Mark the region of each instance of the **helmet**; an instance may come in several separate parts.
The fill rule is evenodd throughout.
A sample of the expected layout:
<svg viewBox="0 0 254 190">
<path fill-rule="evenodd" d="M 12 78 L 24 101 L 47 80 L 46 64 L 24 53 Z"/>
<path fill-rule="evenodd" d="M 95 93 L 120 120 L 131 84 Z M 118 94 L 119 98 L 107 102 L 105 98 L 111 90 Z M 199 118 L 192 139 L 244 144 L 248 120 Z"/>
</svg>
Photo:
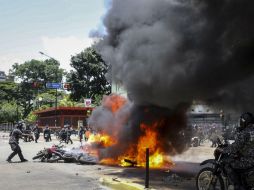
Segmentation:
<svg viewBox="0 0 254 190">
<path fill-rule="evenodd" d="M 16 128 L 22 131 L 23 129 L 23 124 L 22 123 L 18 123 L 16 126 Z"/>
<path fill-rule="evenodd" d="M 252 113 L 246 112 L 247 113 L 243 113 L 240 117 L 240 128 L 242 129 L 248 126 L 249 125 L 254 123 L 254 118 Z"/>
</svg>

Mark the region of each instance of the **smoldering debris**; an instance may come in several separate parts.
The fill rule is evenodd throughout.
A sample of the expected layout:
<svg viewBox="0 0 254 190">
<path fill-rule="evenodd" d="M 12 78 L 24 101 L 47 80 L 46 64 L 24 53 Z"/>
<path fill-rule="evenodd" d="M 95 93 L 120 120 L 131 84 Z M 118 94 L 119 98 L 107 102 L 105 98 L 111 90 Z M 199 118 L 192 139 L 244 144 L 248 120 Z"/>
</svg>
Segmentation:
<svg viewBox="0 0 254 190">
<path fill-rule="evenodd" d="M 168 184 L 177 185 L 183 181 L 183 178 L 182 178 L 176 174 L 172 174 L 168 176 L 163 178 L 164 183 Z"/>
</svg>

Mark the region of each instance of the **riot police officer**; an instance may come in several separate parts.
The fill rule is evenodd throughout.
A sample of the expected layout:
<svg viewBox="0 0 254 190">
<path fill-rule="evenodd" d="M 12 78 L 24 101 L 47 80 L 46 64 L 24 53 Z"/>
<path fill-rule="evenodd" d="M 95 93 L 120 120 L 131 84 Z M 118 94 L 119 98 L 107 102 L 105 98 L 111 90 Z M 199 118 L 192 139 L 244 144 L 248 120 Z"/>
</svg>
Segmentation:
<svg viewBox="0 0 254 190">
<path fill-rule="evenodd" d="M 35 142 L 36 144 L 38 140 L 40 135 L 40 128 L 39 130 L 38 124 L 36 124 L 32 131 L 33 131 L 35 138 Z"/>
<path fill-rule="evenodd" d="M 43 132 L 44 138 L 46 142 L 50 142 L 48 141 L 51 140 L 51 133 L 49 128 L 47 124 L 46 127 Z"/>
<path fill-rule="evenodd" d="M 83 136 L 85 131 L 83 125 L 82 127 L 81 125 L 78 133 L 79 137 L 79 141 L 82 142 Z"/>
<path fill-rule="evenodd" d="M 22 153 L 21 149 L 19 145 L 19 139 L 22 138 L 23 133 L 21 131 L 22 125 L 18 124 L 16 128 L 11 132 L 9 142 L 11 148 L 13 152 L 10 154 L 6 161 L 9 162 L 11 162 L 11 160 L 17 153 L 19 157 L 21 161 L 21 162 L 25 162 L 27 161 L 24 157 Z"/>
<path fill-rule="evenodd" d="M 67 132 L 67 136 L 66 143 L 68 144 L 70 140 L 71 144 L 73 144 L 73 142 L 71 138 L 71 137 L 73 130 L 68 124 L 66 131 Z"/>
<path fill-rule="evenodd" d="M 230 145 L 222 150 L 224 154 L 228 154 L 229 158 L 225 161 L 225 168 L 228 175 L 230 179 L 231 183 L 233 183 L 235 189 L 244 189 L 241 186 L 239 177 L 236 171 L 238 169 L 242 170 L 247 169 L 254 167 L 254 127 L 253 122 L 254 124 L 254 118 L 252 114 L 248 112 L 241 114 L 240 120 L 240 124 L 239 131 L 236 137 L 235 142 Z M 237 158 L 234 156 L 238 156 Z"/>
</svg>

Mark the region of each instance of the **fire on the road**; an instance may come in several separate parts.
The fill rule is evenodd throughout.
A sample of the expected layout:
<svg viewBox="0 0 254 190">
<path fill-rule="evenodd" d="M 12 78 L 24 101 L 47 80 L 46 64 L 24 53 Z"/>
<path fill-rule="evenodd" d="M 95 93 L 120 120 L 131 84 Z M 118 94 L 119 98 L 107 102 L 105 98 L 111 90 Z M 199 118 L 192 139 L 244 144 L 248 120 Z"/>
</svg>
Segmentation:
<svg viewBox="0 0 254 190">
<path fill-rule="evenodd" d="M 127 99 L 121 96 L 117 95 L 112 95 L 110 96 L 105 96 L 102 103 L 104 111 L 111 113 L 111 118 L 106 120 L 101 123 L 97 121 L 106 116 L 102 115 L 95 120 L 93 124 L 96 126 L 105 126 L 105 123 L 109 121 L 111 125 L 107 124 L 106 127 L 101 127 L 97 128 L 97 134 L 90 135 L 88 142 L 93 150 L 98 152 L 98 156 L 101 164 L 110 165 L 130 166 L 145 167 L 146 165 L 146 149 L 149 148 L 149 166 L 152 168 L 168 168 L 172 166 L 173 162 L 165 151 L 165 144 L 161 137 L 159 133 L 166 125 L 163 119 L 159 119 L 148 124 L 147 122 L 142 122 L 136 125 L 136 130 L 137 134 L 132 134 L 136 137 L 131 140 L 132 138 L 131 133 L 127 134 L 126 132 L 130 130 L 129 125 L 125 122 L 118 122 L 121 121 L 118 117 L 119 115 L 123 116 L 127 112 L 120 112 L 125 107 L 127 103 Z M 126 142 L 122 137 L 127 135 L 129 139 Z M 148 112 L 150 110 L 144 110 L 144 112 Z M 128 118 L 128 116 L 124 116 L 124 118 Z M 112 151 L 106 151 L 108 150 L 114 150 Z"/>
<path fill-rule="evenodd" d="M 156 123 L 151 126 L 146 125 L 141 123 L 140 127 L 143 132 L 143 134 L 139 139 L 138 144 L 133 144 L 129 145 L 129 149 L 124 154 L 119 156 L 117 159 L 111 158 L 105 158 L 100 161 L 101 164 L 111 165 L 130 166 L 134 165 L 140 167 L 145 167 L 146 163 L 146 148 L 149 148 L 150 154 L 149 159 L 149 163 L 151 168 L 156 168 L 169 167 L 173 165 L 173 163 L 166 154 L 162 152 L 160 146 L 160 142 L 157 135 L 155 130 L 154 129 L 160 125 Z M 98 134 L 96 135 L 92 135 L 90 139 L 89 140 L 90 143 L 95 143 L 100 145 L 105 148 L 112 146 L 117 143 L 117 140 L 110 136 L 106 134 Z"/>
</svg>

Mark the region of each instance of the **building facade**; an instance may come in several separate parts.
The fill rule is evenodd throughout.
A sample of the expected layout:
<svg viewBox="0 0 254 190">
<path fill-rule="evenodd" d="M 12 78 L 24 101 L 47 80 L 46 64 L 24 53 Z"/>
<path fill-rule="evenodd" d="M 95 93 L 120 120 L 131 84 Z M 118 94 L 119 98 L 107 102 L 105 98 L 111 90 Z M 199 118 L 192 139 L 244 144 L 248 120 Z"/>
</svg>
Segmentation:
<svg viewBox="0 0 254 190">
<path fill-rule="evenodd" d="M 78 129 L 80 122 L 84 126 L 86 125 L 87 119 L 90 115 L 93 109 L 92 107 L 59 107 L 55 108 L 50 108 L 43 110 L 35 112 L 35 113 L 38 117 L 38 118 L 37 122 L 40 128 L 44 128 L 47 124 L 51 129 L 59 129 L 63 127 L 65 126 L 63 125 L 69 125 L 74 129 Z"/>
<path fill-rule="evenodd" d="M 7 77 L 4 71 L 0 71 L 0 82 L 6 81 Z"/>
</svg>

